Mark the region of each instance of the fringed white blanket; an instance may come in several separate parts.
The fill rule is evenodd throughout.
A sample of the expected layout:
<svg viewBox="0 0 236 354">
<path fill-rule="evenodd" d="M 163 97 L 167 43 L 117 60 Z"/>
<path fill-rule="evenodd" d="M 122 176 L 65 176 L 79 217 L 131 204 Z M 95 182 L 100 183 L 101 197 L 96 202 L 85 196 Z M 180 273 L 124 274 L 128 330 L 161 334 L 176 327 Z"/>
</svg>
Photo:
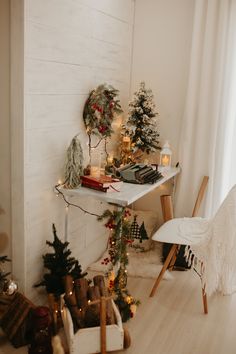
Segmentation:
<svg viewBox="0 0 236 354">
<path fill-rule="evenodd" d="M 186 246 L 186 256 L 196 270 L 201 276 L 203 285 L 205 285 L 207 294 L 210 295 L 215 292 L 219 292 L 225 295 L 229 295 L 236 291 L 236 184 L 230 191 L 213 219 L 208 221 L 200 218 L 184 219 L 180 226 L 180 234 L 186 238 L 190 235 L 191 231 L 197 230 L 196 238 L 193 236 L 192 240 L 197 238 L 199 242 L 195 244 L 190 242 L 190 246 Z"/>
</svg>

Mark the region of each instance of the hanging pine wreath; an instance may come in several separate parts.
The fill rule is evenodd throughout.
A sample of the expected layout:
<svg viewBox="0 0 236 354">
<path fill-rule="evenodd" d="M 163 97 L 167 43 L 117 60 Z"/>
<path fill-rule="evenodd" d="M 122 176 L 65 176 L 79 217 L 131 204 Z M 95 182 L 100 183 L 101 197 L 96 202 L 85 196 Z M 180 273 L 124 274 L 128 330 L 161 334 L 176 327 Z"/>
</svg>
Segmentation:
<svg viewBox="0 0 236 354">
<path fill-rule="evenodd" d="M 115 89 L 111 86 L 106 84 L 102 84 L 92 91 L 91 92 L 85 104 L 83 114 L 83 118 L 84 122 L 88 135 L 94 134 L 102 138 L 110 137 L 113 131 L 111 126 L 114 119 L 114 114 L 117 113 L 117 114 L 122 113 L 120 102 L 117 98 L 119 91 Z"/>
</svg>

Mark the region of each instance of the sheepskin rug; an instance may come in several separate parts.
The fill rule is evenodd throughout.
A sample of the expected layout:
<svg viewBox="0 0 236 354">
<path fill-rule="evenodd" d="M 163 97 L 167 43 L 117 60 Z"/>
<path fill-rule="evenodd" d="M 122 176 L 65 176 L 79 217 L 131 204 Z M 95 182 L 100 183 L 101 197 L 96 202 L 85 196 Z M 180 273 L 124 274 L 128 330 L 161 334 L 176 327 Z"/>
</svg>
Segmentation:
<svg viewBox="0 0 236 354">
<path fill-rule="evenodd" d="M 129 254 L 129 263 L 127 267 L 128 275 L 132 277 L 151 278 L 155 279 L 158 275 L 161 270 L 162 266 L 161 260 L 162 248 L 162 243 L 155 242 L 151 250 L 144 252 L 137 252 L 133 250 L 128 250 Z M 101 272 L 106 273 L 110 268 L 110 264 L 106 265 L 102 264 L 103 258 L 109 257 L 107 249 L 100 259 L 96 262 L 90 265 L 89 269 L 90 271 Z M 163 279 L 169 280 L 173 278 L 172 274 L 167 270 L 164 275 Z"/>
</svg>

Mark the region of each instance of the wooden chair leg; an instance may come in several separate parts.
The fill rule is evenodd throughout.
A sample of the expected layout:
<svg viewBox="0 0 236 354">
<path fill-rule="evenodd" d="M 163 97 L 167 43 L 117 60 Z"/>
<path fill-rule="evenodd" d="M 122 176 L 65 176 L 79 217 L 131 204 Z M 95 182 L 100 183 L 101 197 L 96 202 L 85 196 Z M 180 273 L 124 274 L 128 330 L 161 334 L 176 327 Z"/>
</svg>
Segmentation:
<svg viewBox="0 0 236 354">
<path fill-rule="evenodd" d="M 179 250 L 179 246 L 177 246 L 176 251 L 173 256 L 169 264 L 168 270 L 171 271 L 175 268 L 174 267 L 177 257 Z"/>
<path fill-rule="evenodd" d="M 163 277 L 163 276 L 169 265 L 172 260 L 172 259 L 176 252 L 178 245 L 174 244 L 173 245 L 170 250 L 168 255 L 159 274 L 156 280 L 149 296 L 152 297 L 153 297 L 159 284 Z"/>
<path fill-rule="evenodd" d="M 205 289 L 205 285 L 202 289 L 202 296 L 203 304 L 204 314 L 208 314 L 208 310 L 207 295 Z"/>
</svg>

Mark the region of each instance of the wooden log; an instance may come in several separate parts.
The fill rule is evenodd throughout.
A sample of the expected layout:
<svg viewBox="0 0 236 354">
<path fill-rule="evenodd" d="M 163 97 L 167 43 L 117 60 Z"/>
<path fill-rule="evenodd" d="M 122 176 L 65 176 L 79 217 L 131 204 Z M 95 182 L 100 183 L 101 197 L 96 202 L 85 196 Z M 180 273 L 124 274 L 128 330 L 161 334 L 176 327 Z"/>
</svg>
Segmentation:
<svg viewBox="0 0 236 354">
<path fill-rule="evenodd" d="M 93 280 L 94 284 L 98 286 L 100 291 L 100 295 L 105 297 L 109 296 L 109 292 L 105 285 L 105 283 L 104 276 L 100 275 L 98 275 L 93 278 Z M 111 300 L 108 300 L 106 303 L 106 323 L 110 325 L 115 323 L 115 317 L 113 308 Z"/>
<path fill-rule="evenodd" d="M 101 295 L 100 294 L 100 290 L 98 286 L 96 285 L 94 286 L 90 286 L 88 289 L 88 300 L 93 301 L 99 299 L 100 299 Z"/>
<path fill-rule="evenodd" d="M 85 312 L 85 326 L 88 327 L 92 327 L 99 326 L 100 322 L 100 306 L 99 302 L 96 301 L 100 299 L 100 292 L 98 287 L 96 286 L 92 286 L 88 288 L 88 303 L 95 301 L 95 302 L 97 302 L 87 307 L 86 311 Z"/>
<path fill-rule="evenodd" d="M 83 314 L 84 314 L 87 308 L 88 304 L 87 294 L 88 290 L 88 283 L 87 279 L 83 278 L 79 278 L 81 279 L 77 279 L 74 281 L 76 298 L 78 307 L 81 309 Z"/>
<path fill-rule="evenodd" d="M 73 292 L 74 287 L 74 283 L 73 278 L 71 275 L 67 275 L 63 277 L 63 281 L 65 290 L 65 293 L 68 294 L 72 292 Z"/>
<path fill-rule="evenodd" d="M 84 320 L 83 315 L 81 309 L 78 308 L 77 303 L 75 292 L 73 291 L 74 292 L 66 293 L 64 297 L 65 301 L 65 302 L 70 311 L 74 326 L 74 330 L 75 332 L 79 329 L 84 327 Z"/>
</svg>

